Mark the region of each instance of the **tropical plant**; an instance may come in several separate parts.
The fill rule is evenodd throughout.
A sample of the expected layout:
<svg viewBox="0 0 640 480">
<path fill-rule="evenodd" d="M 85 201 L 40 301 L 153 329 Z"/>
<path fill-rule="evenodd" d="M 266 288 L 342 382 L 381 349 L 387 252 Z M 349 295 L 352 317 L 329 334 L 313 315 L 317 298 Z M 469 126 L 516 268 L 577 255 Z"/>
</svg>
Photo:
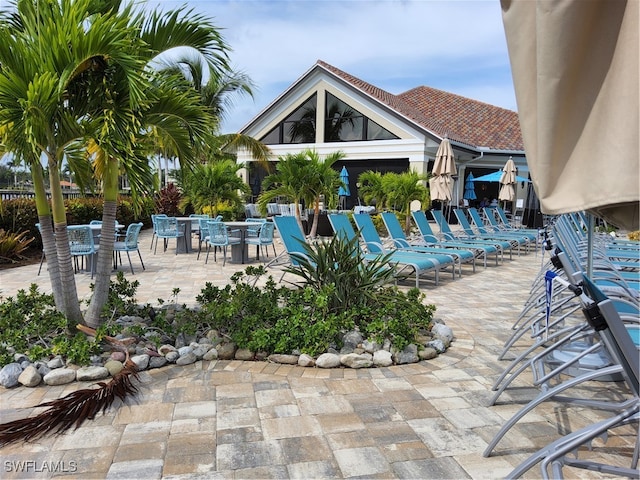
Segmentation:
<svg viewBox="0 0 640 480">
<path fill-rule="evenodd" d="M 210 215 L 217 216 L 217 207 L 221 204 L 226 204 L 235 209 L 241 209 L 243 202 L 243 194 L 247 194 L 251 191 L 248 186 L 237 173 L 243 168 L 243 164 L 237 164 L 230 160 L 211 161 L 204 165 L 200 164 L 195 166 L 192 170 L 185 171 L 178 175 L 178 182 L 183 192 L 180 206 L 183 211 L 190 205 L 197 214 L 206 210 Z"/>
<path fill-rule="evenodd" d="M 387 206 L 404 214 L 405 218 L 405 231 L 408 233 L 410 229 L 411 211 L 411 202 L 415 200 L 422 202 L 428 201 L 428 191 L 425 185 L 426 177 L 414 171 L 407 171 L 402 173 L 395 173 L 391 172 L 387 173 L 382 176 L 382 189 L 384 190 L 387 203 Z"/>
<path fill-rule="evenodd" d="M 300 278 L 300 286 L 312 288 L 318 292 L 326 292 L 327 287 L 331 287 L 330 294 L 327 299 L 327 308 L 329 312 L 336 313 L 344 310 L 345 306 L 357 305 L 361 306 L 370 305 L 378 294 L 378 288 L 394 279 L 394 270 L 389 263 L 390 254 L 368 262 L 364 261 L 357 236 L 349 240 L 335 235 L 327 242 L 315 244 L 302 243 L 306 256 L 297 258 L 298 265 L 288 267 L 284 270 Z"/>
<path fill-rule="evenodd" d="M 380 209 L 384 208 L 386 201 L 386 194 L 383 188 L 382 181 L 382 174 L 379 172 L 370 170 L 364 172 L 359 175 L 358 180 L 360 186 L 358 191 L 366 204 L 374 204 Z"/>
<path fill-rule="evenodd" d="M 309 196 L 308 186 L 311 177 L 310 172 L 309 163 L 304 153 L 294 154 L 290 153 L 283 157 L 279 157 L 275 172 L 265 177 L 262 184 L 263 190 L 258 199 L 257 205 L 262 214 L 266 214 L 268 203 L 281 197 L 288 199 L 296 205 L 301 204 L 304 198 Z M 301 229 L 303 229 L 300 213 L 296 207 L 295 212 L 295 217 Z"/>
<path fill-rule="evenodd" d="M 306 200 L 313 206 L 314 214 L 312 225 L 310 231 L 310 237 L 315 238 L 317 233 L 319 218 L 321 198 L 325 197 L 325 203 L 331 203 L 331 199 L 336 197 L 339 187 L 343 185 L 338 171 L 333 168 L 333 164 L 345 157 L 342 151 L 333 152 L 322 160 L 316 150 L 306 150 L 304 153 L 309 162 L 310 175 L 307 187 L 308 192 Z"/>
</svg>

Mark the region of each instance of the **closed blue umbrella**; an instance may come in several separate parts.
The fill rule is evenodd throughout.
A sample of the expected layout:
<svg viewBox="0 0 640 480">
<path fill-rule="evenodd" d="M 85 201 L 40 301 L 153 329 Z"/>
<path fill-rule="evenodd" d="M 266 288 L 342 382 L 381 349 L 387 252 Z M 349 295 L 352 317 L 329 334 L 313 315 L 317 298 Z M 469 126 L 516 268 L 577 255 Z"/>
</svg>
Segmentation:
<svg viewBox="0 0 640 480">
<path fill-rule="evenodd" d="M 463 199 L 472 200 L 476 200 L 477 198 L 475 191 L 475 185 L 473 182 L 474 178 L 472 173 L 469 173 L 466 180 L 464 190 Z"/>
<path fill-rule="evenodd" d="M 340 204 L 340 209 L 346 209 L 346 198 L 350 196 L 349 179 L 349 175 L 348 171 L 344 165 L 340 173 L 340 179 L 343 184 L 339 188 L 338 192 Z"/>
<path fill-rule="evenodd" d="M 338 195 L 347 197 L 350 196 L 349 181 L 349 174 L 345 166 L 344 168 L 344 165 L 340 173 L 340 179 L 343 183 L 344 184 L 339 187 Z"/>
</svg>

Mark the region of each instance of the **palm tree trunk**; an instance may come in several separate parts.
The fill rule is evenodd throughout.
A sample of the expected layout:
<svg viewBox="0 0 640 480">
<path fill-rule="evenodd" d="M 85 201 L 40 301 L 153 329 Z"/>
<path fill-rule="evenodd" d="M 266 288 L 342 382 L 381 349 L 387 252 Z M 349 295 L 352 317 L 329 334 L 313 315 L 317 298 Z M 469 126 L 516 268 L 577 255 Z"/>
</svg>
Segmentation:
<svg viewBox="0 0 640 480">
<path fill-rule="evenodd" d="M 51 195 L 51 200 L 54 228 L 55 239 L 59 273 L 59 280 L 64 308 L 63 312 L 67 318 L 68 323 L 75 325 L 82 322 L 83 320 L 77 293 L 72 260 L 68 237 L 66 215 L 63 197 L 60 182 L 60 178 L 58 166 L 56 161 L 50 159 L 49 164 L 49 172 Z"/>
<path fill-rule="evenodd" d="M 52 222 L 51 213 L 46 195 L 42 167 L 37 159 L 31 166 L 32 179 L 34 186 L 35 200 L 44 254 L 47 261 L 47 269 L 52 287 L 52 291 L 56 308 L 59 312 L 64 312 L 64 303 L 61 285 L 55 241 Z"/>
<path fill-rule="evenodd" d="M 320 204 L 319 199 L 318 197 L 315 201 L 314 206 L 314 217 L 310 233 L 310 238 L 315 239 L 317 235 L 317 231 L 318 227 L 320 210 Z"/>
<path fill-rule="evenodd" d="M 101 313 L 108 299 L 112 266 L 112 259 L 115 236 L 115 229 L 118 188 L 118 163 L 116 159 L 109 157 L 103 181 L 103 193 L 104 197 L 102 226 L 96 271 L 95 285 L 93 295 L 85 317 L 86 324 L 93 328 L 99 327 L 102 322 Z"/>
</svg>

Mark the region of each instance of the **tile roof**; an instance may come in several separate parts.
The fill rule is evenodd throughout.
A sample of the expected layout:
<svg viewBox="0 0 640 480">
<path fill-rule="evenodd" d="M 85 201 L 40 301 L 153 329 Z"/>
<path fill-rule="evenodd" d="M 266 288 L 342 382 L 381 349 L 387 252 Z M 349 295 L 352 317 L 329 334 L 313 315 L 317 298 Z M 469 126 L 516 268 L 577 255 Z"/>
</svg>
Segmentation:
<svg viewBox="0 0 640 480">
<path fill-rule="evenodd" d="M 420 86 L 398 95 L 392 94 L 353 76 L 319 59 L 317 65 L 339 77 L 354 87 L 419 125 L 441 137 L 447 136 L 451 140 L 477 148 L 489 148 L 493 150 L 506 150 L 525 151 L 517 112 L 506 109 L 426 86 Z"/>
</svg>

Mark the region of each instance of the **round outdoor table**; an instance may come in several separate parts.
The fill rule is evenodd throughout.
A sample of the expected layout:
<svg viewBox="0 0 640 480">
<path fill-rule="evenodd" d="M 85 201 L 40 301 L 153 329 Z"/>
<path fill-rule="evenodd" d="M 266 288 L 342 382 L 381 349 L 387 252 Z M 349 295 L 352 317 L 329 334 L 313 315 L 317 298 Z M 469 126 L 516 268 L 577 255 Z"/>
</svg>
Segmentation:
<svg viewBox="0 0 640 480">
<path fill-rule="evenodd" d="M 198 218 L 190 217 L 176 217 L 178 228 L 184 232 L 184 236 L 177 238 L 177 253 L 189 253 L 193 250 L 192 241 L 192 232 L 198 230 L 199 226 Z"/>
<path fill-rule="evenodd" d="M 248 227 L 252 226 L 256 226 L 256 222 L 236 221 L 222 222 L 231 230 L 240 230 L 240 236 L 241 240 L 239 244 L 235 244 L 231 245 L 231 263 L 240 263 L 244 264 L 246 259 L 248 258 L 248 246 L 245 242 L 246 234 Z M 229 236 L 235 236 L 234 234 Z"/>
</svg>

